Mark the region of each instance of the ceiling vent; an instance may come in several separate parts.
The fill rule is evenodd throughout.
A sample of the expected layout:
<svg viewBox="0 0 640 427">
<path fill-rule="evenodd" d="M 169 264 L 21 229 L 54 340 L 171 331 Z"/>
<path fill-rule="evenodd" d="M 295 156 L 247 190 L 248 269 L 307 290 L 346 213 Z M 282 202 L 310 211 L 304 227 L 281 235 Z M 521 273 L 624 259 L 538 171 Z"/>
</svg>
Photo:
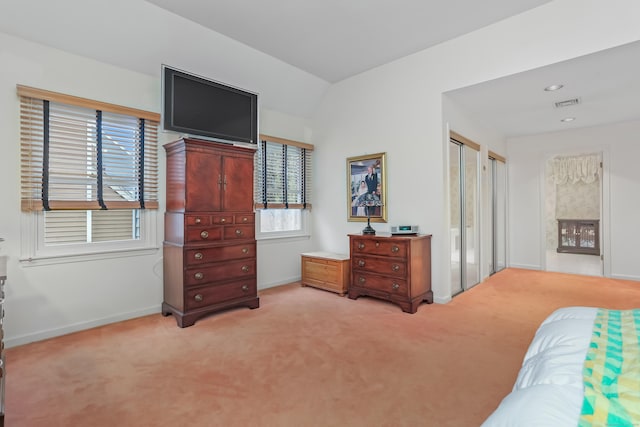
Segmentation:
<svg viewBox="0 0 640 427">
<path fill-rule="evenodd" d="M 574 99 L 562 100 L 564 101 L 555 102 L 555 108 L 562 108 L 577 105 L 581 103 L 581 99 L 579 98 L 572 98 Z"/>
</svg>

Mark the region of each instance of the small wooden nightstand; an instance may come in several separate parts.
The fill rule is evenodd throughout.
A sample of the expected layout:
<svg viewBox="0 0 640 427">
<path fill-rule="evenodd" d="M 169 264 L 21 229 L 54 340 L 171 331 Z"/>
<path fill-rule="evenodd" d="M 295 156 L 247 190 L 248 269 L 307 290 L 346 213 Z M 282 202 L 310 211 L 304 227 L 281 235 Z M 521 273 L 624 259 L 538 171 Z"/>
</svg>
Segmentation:
<svg viewBox="0 0 640 427">
<path fill-rule="evenodd" d="M 348 290 L 348 285 L 350 278 L 350 259 L 348 255 L 339 254 L 327 252 L 309 252 L 301 254 L 302 286 L 310 286 L 338 293 L 340 296 L 344 296 Z"/>
</svg>

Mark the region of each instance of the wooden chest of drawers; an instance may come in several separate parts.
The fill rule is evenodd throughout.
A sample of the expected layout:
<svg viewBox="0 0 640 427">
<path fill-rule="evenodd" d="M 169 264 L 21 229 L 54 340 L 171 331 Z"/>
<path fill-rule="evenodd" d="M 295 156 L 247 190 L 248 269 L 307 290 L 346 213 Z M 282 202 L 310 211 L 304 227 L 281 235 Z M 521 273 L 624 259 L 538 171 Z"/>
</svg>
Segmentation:
<svg viewBox="0 0 640 427">
<path fill-rule="evenodd" d="M 302 286 L 310 286 L 338 293 L 340 296 L 344 296 L 347 292 L 350 275 L 349 256 L 327 252 L 310 252 L 301 254 L 301 280 Z"/>
<path fill-rule="evenodd" d="M 161 311 L 165 315 L 174 315 L 180 327 L 192 326 L 198 318 L 214 312 L 234 307 L 259 308 L 257 292 L 255 224 L 255 215 L 253 211 L 253 150 L 234 146 L 190 139 L 185 139 L 165 145 L 167 156 L 167 210 L 165 214 L 164 265 L 164 300 Z"/>
<path fill-rule="evenodd" d="M 374 235 L 350 235 L 351 279 L 348 292 L 349 298 L 355 299 L 362 295 L 372 296 L 392 302 L 400 306 L 404 312 L 415 313 L 422 302 L 433 303 L 433 294 L 431 288 L 431 251 L 430 247 L 431 235 L 409 236 Z"/>
</svg>

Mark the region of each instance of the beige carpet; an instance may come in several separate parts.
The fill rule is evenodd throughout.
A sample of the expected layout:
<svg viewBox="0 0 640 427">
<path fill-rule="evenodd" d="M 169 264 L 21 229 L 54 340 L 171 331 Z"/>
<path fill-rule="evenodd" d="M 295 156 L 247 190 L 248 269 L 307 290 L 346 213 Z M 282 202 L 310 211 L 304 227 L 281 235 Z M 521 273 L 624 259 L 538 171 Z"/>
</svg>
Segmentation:
<svg viewBox="0 0 640 427">
<path fill-rule="evenodd" d="M 445 305 L 421 305 L 416 315 L 403 313 L 398 306 L 366 297 L 352 300 L 327 292 L 294 284 L 262 291 L 259 310 L 238 309 L 212 315 L 183 330 L 177 327 L 174 319 L 157 314 L 7 350 L 6 426 L 40 426 L 405 426 L 478 427 L 510 390 L 528 344 L 539 322 L 557 307 L 572 305 L 602 306 L 622 309 L 640 306 L 640 282 L 610 280 L 592 277 L 512 269 L 503 271 Z"/>
</svg>

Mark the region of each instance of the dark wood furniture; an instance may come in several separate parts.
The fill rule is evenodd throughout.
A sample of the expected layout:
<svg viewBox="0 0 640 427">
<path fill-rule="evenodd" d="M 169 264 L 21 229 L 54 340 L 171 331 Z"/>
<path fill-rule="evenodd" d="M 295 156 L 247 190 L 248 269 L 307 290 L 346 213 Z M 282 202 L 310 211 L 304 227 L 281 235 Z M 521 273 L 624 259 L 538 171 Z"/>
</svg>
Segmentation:
<svg viewBox="0 0 640 427">
<path fill-rule="evenodd" d="M 0 273 L 0 427 L 4 427 L 5 409 L 5 379 L 6 375 L 5 366 L 4 341 L 3 340 L 4 334 L 3 330 L 4 310 L 4 300 L 5 298 L 4 287 L 6 279 L 6 264 L 7 260 L 6 256 L 0 256 L 0 270 L 3 270 Z M 0 242 L 2 242 L 1 237 Z"/>
<path fill-rule="evenodd" d="M 431 288 L 431 235 L 403 236 L 350 234 L 351 279 L 348 294 L 349 298 L 355 299 L 362 295 L 372 296 L 392 302 L 400 306 L 404 312 L 415 313 L 422 302 L 433 303 L 433 294 Z"/>
<path fill-rule="evenodd" d="M 245 306 L 253 309 L 258 307 L 256 271 L 256 249 L 253 204 L 253 166 L 254 150 L 226 144 L 184 138 L 164 146 L 167 156 L 167 175 L 164 251 L 164 301 L 162 305 L 163 316 L 174 315 L 180 327 L 192 326 L 199 317 L 228 308 Z"/>
<path fill-rule="evenodd" d="M 301 254 L 301 285 L 314 287 L 338 293 L 340 296 L 344 296 L 347 292 L 350 275 L 349 255 L 338 254 L 329 252 L 309 252 Z"/>
<path fill-rule="evenodd" d="M 562 253 L 586 254 L 595 255 L 600 255 L 599 240 L 599 220 L 563 219 L 558 219 L 558 243 L 557 252 Z"/>
</svg>

